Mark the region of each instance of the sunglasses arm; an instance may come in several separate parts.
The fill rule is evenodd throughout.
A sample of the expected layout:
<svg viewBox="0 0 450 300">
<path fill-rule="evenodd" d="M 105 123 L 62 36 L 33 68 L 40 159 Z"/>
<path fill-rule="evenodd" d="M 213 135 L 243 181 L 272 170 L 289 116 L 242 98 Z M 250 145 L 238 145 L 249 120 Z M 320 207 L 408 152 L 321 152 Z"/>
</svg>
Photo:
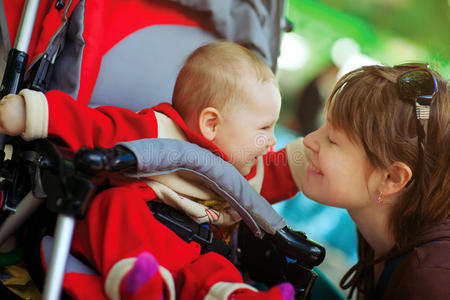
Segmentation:
<svg viewBox="0 0 450 300">
<path fill-rule="evenodd" d="M 430 111 L 430 106 L 428 105 L 422 105 L 417 101 L 415 101 L 416 116 L 418 120 L 427 120 L 429 119 Z"/>
</svg>

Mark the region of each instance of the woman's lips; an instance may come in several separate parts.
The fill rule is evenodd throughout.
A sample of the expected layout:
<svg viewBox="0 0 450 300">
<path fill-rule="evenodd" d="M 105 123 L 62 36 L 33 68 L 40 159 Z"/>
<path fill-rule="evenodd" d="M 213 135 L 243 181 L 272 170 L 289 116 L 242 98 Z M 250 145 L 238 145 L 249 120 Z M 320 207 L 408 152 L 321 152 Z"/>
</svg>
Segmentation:
<svg viewBox="0 0 450 300">
<path fill-rule="evenodd" d="M 322 173 L 319 168 L 317 168 L 311 161 L 308 167 L 308 171 L 309 170 L 313 173 L 315 174 L 322 175 Z"/>
</svg>

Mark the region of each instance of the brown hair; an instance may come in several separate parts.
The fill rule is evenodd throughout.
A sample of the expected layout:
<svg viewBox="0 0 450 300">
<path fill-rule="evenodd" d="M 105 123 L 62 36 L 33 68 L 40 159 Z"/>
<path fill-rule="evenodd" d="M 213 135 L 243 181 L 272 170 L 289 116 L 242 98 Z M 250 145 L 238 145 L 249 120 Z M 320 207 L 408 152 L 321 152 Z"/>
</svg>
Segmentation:
<svg viewBox="0 0 450 300">
<path fill-rule="evenodd" d="M 201 110 L 206 107 L 214 107 L 219 110 L 223 109 L 226 105 L 236 100 L 245 90 L 245 85 L 241 82 L 245 76 L 250 77 L 255 77 L 258 81 L 265 82 L 273 81 L 274 84 L 277 85 L 274 74 L 265 62 L 252 51 L 235 43 L 222 41 L 210 43 L 195 50 L 187 59 L 179 73 L 176 82 L 173 94 L 172 102 L 174 107 L 184 120 L 192 117 L 197 118 Z"/>
<path fill-rule="evenodd" d="M 399 99 L 397 80 L 398 76 L 406 70 L 404 69 L 381 66 L 366 66 L 347 74 L 338 81 L 328 101 L 326 111 L 330 116 L 333 127 L 344 130 L 353 142 L 361 143 L 372 165 L 376 168 L 382 169 L 387 168 L 397 161 L 407 164 L 413 171 L 414 179 L 406 189 L 400 200 L 393 209 L 390 217 L 389 226 L 399 248 L 408 244 L 425 227 L 441 223 L 449 216 L 450 212 L 450 115 L 449 82 L 440 76 L 436 71 L 430 70 L 437 81 L 438 91 L 432 100 L 430 118 L 427 122 L 426 138 L 423 148 L 424 158 L 424 165 L 420 174 L 415 174 L 418 157 L 418 146 L 415 113 L 413 103 Z"/>
</svg>

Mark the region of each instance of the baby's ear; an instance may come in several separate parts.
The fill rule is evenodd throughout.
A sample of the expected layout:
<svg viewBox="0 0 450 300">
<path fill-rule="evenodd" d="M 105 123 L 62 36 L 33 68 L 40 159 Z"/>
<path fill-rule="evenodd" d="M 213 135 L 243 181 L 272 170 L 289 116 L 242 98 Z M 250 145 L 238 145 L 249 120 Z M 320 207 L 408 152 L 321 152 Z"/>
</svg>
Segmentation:
<svg viewBox="0 0 450 300">
<path fill-rule="evenodd" d="M 220 113 L 216 108 L 210 107 L 206 107 L 200 112 L 198 120 L 199 129 L 202 136 L 206 139 L 212 142 L 215 138 L 217 133 L 217 129 L 220 122 L 221 117 Z"/>
<path fill-rule="evenodd" d="M 396 193 L 403 189 L 407 184 L 412 177 L 412 171 L 410 167 L 404 163 L 400 162 L 395 162 L 386 170 L 383 185 L 383 194 L 388 195 Z"/>
</svg>

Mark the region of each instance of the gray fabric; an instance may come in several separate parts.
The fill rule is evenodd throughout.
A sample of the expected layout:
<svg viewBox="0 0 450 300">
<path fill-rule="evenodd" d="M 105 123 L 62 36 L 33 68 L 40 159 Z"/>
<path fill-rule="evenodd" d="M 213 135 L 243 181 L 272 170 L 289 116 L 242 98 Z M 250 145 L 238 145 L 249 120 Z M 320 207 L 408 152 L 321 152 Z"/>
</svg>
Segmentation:
<svg viewBox="0 0 450 300">
<path fill-rule="evenodd" d="M 284 16 L 284 0 L 248 0 L 244 1 L 240 0 L 169 0 L 192 9 L 202 12 L 211 19 L 216 31 L 220 37 L 229 40 L 239 43 L 258 53 L 275 72 L 277 59 L 279 53 L 281 29 L 281 23 Z"/>
<path fill-rule="evenodd" d="M 154 138 L 137 140 L 129 142 L 122 142 L 118 144 L 128 148 L 137 157 L 137 173 L 128 176 L 147 176 L 168 174 L 176 171 L 183 170 L 196 175 L 211 189 L 224 198 L 238 213 L 256 236 L 262 238 L 261 228 L 265 233 L 274 234 L 278 230 L 286 226 L 286 222 L 273 208 L 248 182 L 232 165 L 210 151 L 199 146 L 185 141 L 169 139 Z"/>
<path fill-rule="evenodd" d="M 82 57 L 85 45 L 84 39 L 82 35 L 84 30 L 84 17 L 85 1 L 82 0 L 71 14 L 70 22 L 65 21 L 63 27 L 67 34 L 61 38 L 65 38 L 64 45 L 58 44 L 65 47 L 64 49 L 59 55 L 54 65 L 54 71 L 52 79 L 50 83 L 49 90 L 59 90 L 64 92 L 71 96 L 72 98 L 77 99 L 80 86 L 81 69 Z M 50 42 L 49 48 L 52 47 L 53 42 Z M 66 3 L 66 9 L 70 6 Z M 48 48 L 46 52 L 50 51 Z M 61 49 L 55 49 L 59 51 Z"/>
<path fill-rule="evenodd" d="M 109 105 L 128 108 L 135 111 L 154 106 L 162 102 L 171 102 L 172 93 L 177 75 L 188 55 L 197 48 L 216 39 L 212 34 L 196 27 L 173 25 L 154 25 L 142 29 L 128 36 L 106 53 L 103 59 L 95 87 L 90 102 L 91 107 Z"/>
<path fill-rule="evenodd" d="M 93 275 L 98 275 L 98 273 L 94 270 L 70 254 L 68 255 L 66 266 L 65 273 L 79 273 Z M 50 236 L 44 236 L 41 242 L 41 249 L 43 256 L 44 261 L 47 266 L 50 262 L 54 242 L 54 238 Z"/>
<path fill-rule="evenodd" d="M 11 45 L 8 27 L 8 25 L 6 21 L 6 16 L 3 1 L 0 1 L 0 41 L 1 39 L 0 48 L 1 49 L 0 54 L 2 54 L 4 62 L 6 63 L 8 54 L 10 49 L 11 49 Z M 3 67 L 2 70 L 3 72 Z"/>
</svg>

